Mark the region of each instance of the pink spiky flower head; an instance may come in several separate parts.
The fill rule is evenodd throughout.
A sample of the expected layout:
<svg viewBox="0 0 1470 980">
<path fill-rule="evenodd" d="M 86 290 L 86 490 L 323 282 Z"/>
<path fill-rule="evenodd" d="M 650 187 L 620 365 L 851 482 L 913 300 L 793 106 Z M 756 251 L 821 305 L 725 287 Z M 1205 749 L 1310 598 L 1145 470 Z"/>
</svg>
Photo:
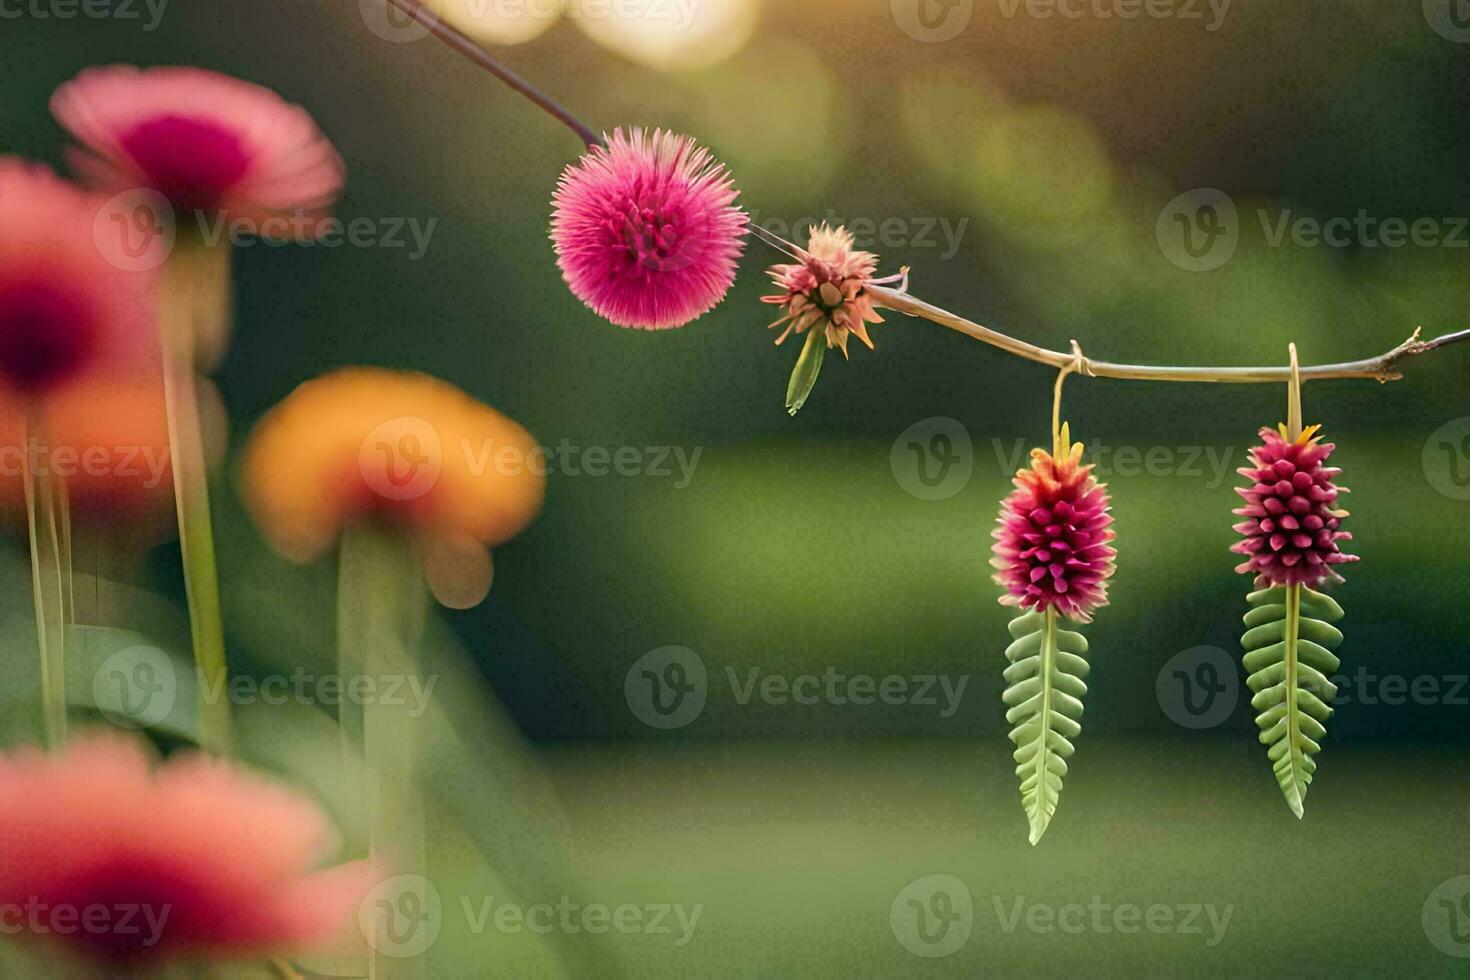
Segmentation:
<svg viewBox="0 0 1470 980">
<path fill-rule="evenodd" d="M 1071 444 L 1067 425 L 1062 426 L 1059 452 L 1055 456 L 1040 448 L 1032 449 L 1030 467 L 1017 472 L 1014 481 L 1016 489 L 1002 502 L 991 563 L 997 570 L 994 580 L 1006 590 L 999 602 L 1039 612 L 1053 609 L 1079 622 L 1089 622 L 1094 611 L 1107 603 L 1107 580 L 1114 572 L 1116 551 L 1108 544 L 1115 538 L 1106 488 L 1092 475 L 1092 464 L 1082 465 L 1083 444 Z"/>
<path fill-rule="evenodd" d="M 735 203 L 738 193 L 724 166 L 689 137 L 662 130 L 629 130 L 614 129 L 605 146 L 594 147 L 562 173 L 554 196 L 551 235 L 563 277 L 574 294 L 596 313 L 618 326 L 654 330 L 677 328 L 705 314 L 720 302 L 733 284 L 748 219 Z"/>
<path fill-rule="evenodd" d="M 101 212 L 101 201 L 54 176 L 48 169 L 16 159 L 0 157 L 0 386 L 26 402 L 97 373 L 126 373 L 153 361 L 153 276 L 121 269 L 105 259 L 94 238 L 94 222 Z"/>
<path fill-rule="evenodd" d="M 113 190 L 149 188 L 163 195 L 174 208 L 182 211 L 215 210 L 265 226 L 269 218 L 295 212 L 314 212 L 331 204 L 340 192 L 345 174 L 341 158 L 307 113 L 264 87 L 212 71 L 189 67 L 161 67 L 142 70 L 123 64 L 88 69 L 56 90 L 50 104 L 55 117 L 82 145 L 69 156 L 74 169 L 94 184 Z M 272 238 L 310 235 L 315 224 L 276 223 Z"/>
<path fill-rule="evenodd" d="M 7 908 L 69 909 L 78 916 L 99 905 L 110 915 L 127 906 L 135 910 L 130 927 L 51 929 L 43 916 L 36 939 L 66 944 L 76 953 L 131 976 L 134 970 L 177 957 L 221 958 L 283 953 L 347 940 L 358 905 L 377 875 L 366 861 L 315 870 L 334 840 L 328 821 L 316 803 L 219 758 L 189 752 L 157 766 L 138 740 L 115 734 L 95 734 L 78 739 L 60 756 L 25 748 L 0 759 L 0 903 Z"/>
<path fill-rule="evenodd" d="M 1348 512 L 1334 507 L 1338 494 L 1349 492 L 1332 481 L 1342 470 L 1325 465 L 1336 444 L 1320 442 L 1319 425 L 1307 427 L 1296 440 L 1289 439 L 1285 425 L 1276 430 L 1261 428 L 1262 444 L 1249 451 L 1253 466 L 1238 468 L 1238 472 L 1252 481 L 1252 486 L 1235 489 L 1244 498 L 1245 506 L 1232 512 L 1247 519 L 1233 526 L 1244 538 L 1230 549 L 1248 558 L 1236 568 L 1237 572 L 1256 575 L 1263 585 L 1318 585 L 1328 580 L 1342 581 L 1332 566 L 1359 560 L 1341 551 L 1338 543 L 1353 536 L 1339 527 Z"/>
<path fill-rule="evenodd" d="M 812 231 L 807 248 L 798 250 L 799 263 L 773 265 L 767 272 L 782 292 L 761 297 L 763 302 L 781 306 L 784 314 L 768 326 L 772 328 L 784 325 L 785 329 L 775 342 L 780 346 L 792 333 L 801 334 L 814 327 L 824 332 L 827 348 L 838 347 L 846 358 L 848 337 L 854 335 L 872 350 L 874 345 L 867 331 L 867 324 L 884 322 L 866 291 L 866 286 L 907 280 L 907 268 L 896 276 L 874 279 L 879 257 L 871 253 L 854 249 L 854 236 L 841 225 L 835 229 L 824 223 Z"/>
</svg>

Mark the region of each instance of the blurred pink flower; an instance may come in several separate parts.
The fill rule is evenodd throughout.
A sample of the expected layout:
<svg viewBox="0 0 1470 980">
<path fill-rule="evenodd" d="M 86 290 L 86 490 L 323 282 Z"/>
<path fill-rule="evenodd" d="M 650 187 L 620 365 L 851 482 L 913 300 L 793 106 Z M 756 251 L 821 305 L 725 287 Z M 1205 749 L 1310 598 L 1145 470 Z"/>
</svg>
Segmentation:
<svg viewBox="0 0 1470 980">
<path fill-rule="evenodd" d="M 721 301 L 734 281 L 748 219 L 734 202 L 738 194 L 724 166 L 688 137 L 660 130 L 633 129 L 626 135 L 620 128 L 611 134 L 606 147 L 595 147 L 563 172 L 555 194 L 551 233 L 562 274 L 573 293 L 597 313 L 618 326 L 657 330 L 680 327 L 706 313 Z"/>
<path fill-rule="evenodd" d="M 848 337 L 854 335 L 872 350 L 874 346 L 867 332 L 867 323 L 884 323 L 866 292 L 866 286 L 907 281 L 907 269 L 896 275 L 875 280 L 878 260 L 875 254 L 854 249 L 854 236 L 843 227 L 832 228 L 824 223 L 812 231 L 807 249 L 798 249 L 801 263 L 773 265 L 767 272 L 782 292 L 762 297 L 763 302 L 781 306 L 785 313 L 768 327 L 786 326 L 776 343 L 781 344 L 793 333 L 801 334 L 815 325 L 824 332 L 828 348 L 839 347 L 846 358 Z"/>
<path fill-rule="evenodd" d="M 98 373 L 123 373 L 154 361 L 153 276 L 117 267 L 105 258 L 93 234 L 104 202 L 55 177 L 47 168 L 14 158 L 0 157 L 0 385 L 27 401 L 76 379 Z"/>
<path fill-rule="evenodd" d="M 12 918 L 36 938 L 65 942 L 75 951 L 106 964 L 152 962 L 176 956 L 225 958 L 283 952 L 327 943 L 344 935 L 374 879 L 372 867 L 364 861 L 313 872 L 333 840 L 328 820 L 313 802 L 222 759 L 191 752 L 156 766 L 141 742 L 115 734 L 95 734 L 78 739 L 60 756 L 25 748 L 0 760 L 0 905 L 36 912 Z M 97 928 L 84 928 L 89 910 L 100 908 Z M 134 910 L 125 929 L 118 915 L 123 908 Z M 69 914 L 72 928 L 58 928 Z"/>
<path fill-rule="evenodd" d="M 306 112 L 263 87 L 222 74 L 191 67 L 163 67 L 141 70 L 125 64 L 87 69 L 53 93 L 51 109 L 58 121 L 83 145 L 69 156 L 76 171 L 97 185 L 116 190 L 144 187 L 160 192 L 178 210 L 218 210 L 261 223 L 273 215 L 323 209 L 336 200 L 344 180 L 343 161 Z"/>
</svg>

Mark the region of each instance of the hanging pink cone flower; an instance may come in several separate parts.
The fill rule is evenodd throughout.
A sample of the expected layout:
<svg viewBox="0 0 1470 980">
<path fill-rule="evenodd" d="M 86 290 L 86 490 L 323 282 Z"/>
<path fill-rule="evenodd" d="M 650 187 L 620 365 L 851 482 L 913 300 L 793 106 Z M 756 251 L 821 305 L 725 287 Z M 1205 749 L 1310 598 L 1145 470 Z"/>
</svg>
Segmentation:
<svg viewBox="0 0 1470 980">
<path fill-rule="evenodd" d="M 782 292 L 762 297 L 763 302 L 781 306 L 785 313 L 769 327 L 786 326 L 776 343 L 781 344 L 793 333 L 800 334 L 815 326 L 825 333 L 827 348 L 839 347 L 846 358 L 848 336 L 854 335 L 872 350 L 874 345 L 867 331 L 867 323 L 883 323 L 864 287 L 907 281 L 907 269 L 894 276 L 874 280 L 878 259 L 872 252 L 853 250 L 854 238 L 844 227 L 832 228 L 825 223 L 813 229 L 807 249 L 800 249 L 800 264 L 780 264 L 770 267 L 768 273 Z"/>
<path fill-rule="evenodd" d="M 1254 482 L 1250 487 L 1236 489 L 1247 505 L 1232 512 L 1247 519 L 1233 526 L 1245 538 L 1230 549 L 1248 557 L 1235 571 L 1256 576 L 1270 586 L 1303 584 L 1313 587 L 1328 579 L 1342 581 L 1331 566 L 1357 561 L 1358 557 L 1341 552 L 1338 542 L 1353 537 L 1338 527 L 1349 512 L 1333 507 L 1339 493 L 1349 492 L 1332 481 L 1342 470 L 1325 465 L 1336 444 L 1320 442 L 1319 425 L 1306 428 L 1297 440 L 1288 440 L 1285 425 L 1274 431 L 1268 427 L 1259 430 L 1263 443 L 1249 451 L 1253 465 L 1237 471 Z"/>
<path fill-rule="evenodd" d="M 0 158 L 0 386 L 28 400 L 92 373 L 125 371 L 154 360 L 153 278 L 147 274 L 122 270 L 105 260 L 94 239 L 94 225 L 102 202 L 57 178 L 48 169 L 13 158 Z"/>
<path fill-rule="evenodd" d="M 655 330 L 677 328 L 707 313 L 722 300 L 734 281 L 748 218 L 734 203 L 738 194 L 724 166 L 690 138 L 666 131 L 635 128 L 626 134 L 619 128 L 608 137 L 606 147 L 595 147 L 563 172 L 554 196 L 551 235 L 563 277 L 574 294 L 596 313 L 618 326 Z"/>
<path fill-rule="evenodd" d="M 88 69 L 55 91 L 50 106 L 57 119 L 83 146 L 70 157 L 75 169 L 99 186 L 115 190 L 145 187 L 161 193 L 178 211 L 208 210 L 251 219 L 261 228 L 269 217 L 326 208 L 341 191 L 344 169 L 339 155 L 303 109 L 288 103 L 266 88 L 215 72 L 189 67 L 138 68 L 119 65 Z M 279 221 L 268 227 L 272 237 L 300 237 L 311 234 L 311 225 Z"/>
<path fill-rule="evenodd" d="M 1108 495 L 1092 474 L 1092 465 L 1081 466 L 1082 444 L 1071 444 L 1064 426 L 1061 452 L 1057 457 L 1039 448 L 1031 450 L 1031 467 L 1018 471 L 1013 482 L 1017 488 L 1002 502 L 991 563 L 997 570 L 994 580 L 1006 590 L 999 602 L 1039 612 L 1053 609 L 1079 622 L 1090 622 L 1094 611 L 1107 603 L 1107 579 L 1113 574 L 1116 551 L 1108 544 L 1114 537 Z"/>
<path fill-rule="evenodd" d="M 7 918 L 7 925 L 20 924 L 35 940 L 57 942 L 114 970 L 180 957 L 229 957 L 282 953 L 348 938 L 358 905 L 376 878 L 367 861 L 314 871 L 332 841 L 329 824 L 316 804 L 219 758 L 187 753 L 156 767 L 140 742 L 119 735 L 99 734 L 80 738 L 61 756 L 26 749 L 0 759 L 0 906 L 35 911 Z M 118 909 L 133 908 L 124 922 Z"/>
</svg>

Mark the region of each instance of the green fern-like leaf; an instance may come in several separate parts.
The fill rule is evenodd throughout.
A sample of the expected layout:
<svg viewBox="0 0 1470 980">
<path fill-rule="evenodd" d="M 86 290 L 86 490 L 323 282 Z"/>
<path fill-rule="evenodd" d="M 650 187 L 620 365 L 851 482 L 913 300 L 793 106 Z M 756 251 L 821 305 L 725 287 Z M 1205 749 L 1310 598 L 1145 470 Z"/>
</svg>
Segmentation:
<svg viewBox="0 0 1470 980">
<path fill-rule="evenodd" d="M 1081 732 L 1082 699 L 1087 689 L 1083 679 L 1091 669 L 1083 657 L 1089 646 L 1081 633 L 1060 628 L 1055 609 L 1043 613 L 1029 612 L 1013 620 L 1008 628 L 1013 640 L 1005 652 L 1010 664 L 1003 674 L 1007 687 L 1002 698 L 1008 707 L 1006 722 L 1014 726 L 1008 736 L 1017 745 L 1013 754 L 1023 802 L 1030 826 L 1030 842 L 1034 845 L 1041 839 L 1055 811 L 1070 757 L 1075 750 L 1071 740 Z"/>
<path fill-rule="evenodd" d="M 1332 623 L 1344 618 L 1343 609 L 1331 598 L 1302 585 L 1270 587 L 1247 596 L 1252 609 L 1243 619 L 1248 629 L 1242 638 L 1247 684 L 1254 693 L 1251 704 L 1256 709 L 1261 743 L 1268 747 L 1268 755 L 1288 806 L 1299 819 L 1303 816 L 1304 798 L 1317 766 L 1315 759 L 1337 689 L 1329 679 L 1341 664 L 1334 652 L 1344 636 Z"/>
</svg>

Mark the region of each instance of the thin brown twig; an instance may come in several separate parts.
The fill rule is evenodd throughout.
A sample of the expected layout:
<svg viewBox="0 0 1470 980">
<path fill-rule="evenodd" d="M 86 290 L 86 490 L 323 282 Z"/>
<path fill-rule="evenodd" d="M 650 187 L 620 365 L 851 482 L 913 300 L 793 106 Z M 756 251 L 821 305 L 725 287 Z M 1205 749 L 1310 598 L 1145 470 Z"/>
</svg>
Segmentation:
<svg viewBox="0 0 1470 980">
<path fill-rule="evenodd" d="M 1074 363 L 1076 354 L 1046 349 L 991 329 L 930 304 L 907 293 L 881 286 L 869 286 L 865 289 L 878 305 L 909 315 L 926 319 L 1026 359 L 1060 369 Z M 1090 376 L 1155 381 L 1244 383 L 1283 383 L 1291 378 L 1290 366 L 1215 367 L 1165 366 L 1122 364 L 1086 358 L 1083 373 Z M 1397 369 L 1401 360 L 1470 339 L 1470 328 L 1425 341 L 1419 339 L 1420 331 L 1417 327 L 1407 340 L 1382 355 L 1355 361 L 1306 366 L 1299 369 L 1302 381 L 1344 378 L 1369 379 L 1385 382 L 1401 380 L 1404 375 Z"/>
<path fill-rule="evenodd" d="M 412 18 L 436 36 L 439 40 L 494 76 L 571 129 L 589 148 L 604 144 L 601 136 L 584 124 L 557 101 L 539 90 L 528 80 L 505 65 L 419 0 L 385 0 L 390 4 Z"/>
<path fill-rule="evenodd" d="M 496 77 L 568 127 L 590 147 L 604 145 L 601 137 L 562 106 L 424 5 L 421 0 L 385 0 L 430 30 L 438 39 Z M 999 332 L 925 302 L 904 291 L 870 284 L 866 289 L 879 305 L 916 317 L 927 319 L 1026 359 L 1060 369 L 1077 363 L 1077 355 L 1043 348 Z M 1097 361 L 1083 357 L 1077 372 L 1087 376 L 1156 381 L 1246 383 L 1280 383 L 1291 379 L 1290 366 L 1233 367 L 1203 367 L 1136 365 Z M 1344 378 L 1371 379 L 1384 383 L 1403 379 L 1397 367 L 1401 360 L 1470 339 L 1470 328 L 1425 341 L 1419 339 L 1420 331 L 1417 327 L 1407 340 L 1382 355 L 1362 360 L 1304 367 L 1300 371 L 1301 381 Z M 792 257 L 796 247 L 752 222 L 750 232 L 774 248 Z"/>
</svg>

